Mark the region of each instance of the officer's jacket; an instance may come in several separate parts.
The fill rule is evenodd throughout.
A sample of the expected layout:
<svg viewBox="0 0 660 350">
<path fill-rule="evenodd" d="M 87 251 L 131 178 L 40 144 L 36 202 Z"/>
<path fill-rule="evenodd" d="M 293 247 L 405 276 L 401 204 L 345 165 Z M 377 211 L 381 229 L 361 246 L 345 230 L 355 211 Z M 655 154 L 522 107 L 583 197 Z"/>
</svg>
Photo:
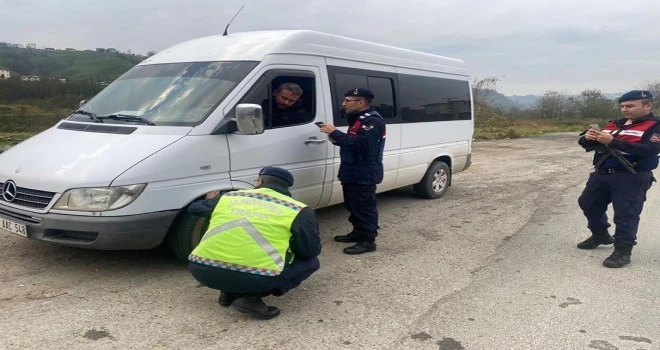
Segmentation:
<svg viewBox="0 0 660 350">
<path fill-rule="evenodd" d="M 347 183 L 369 185 L 374 185 L 383 181 L 383 155 L 386 132 L 385 122 L 380 114 L 373 109 L 368 110 L 348 115 L 349 127 L 347 134 L 335 129 L 329 136 L 335 145 L 340 147 L 341 162 L 338 177 L 342 183 Z"/>
<path fill-rule="evenodd" d="M 656 117 L 651 113 L 646 117 L 635 121 L 629 125 L 625 125 L 626 119 L 619 119 L 610 121 L 602 130 L 611 133 L 615 136 L 608 146 L 613 149 L 621 151 L 622 155 L 634 165 L 636 171 L 650 171 L 658 167 L 659 160 L 658 155 L 660 152 L 660 118 Z M 589 150 L 595 147 L 597 151 L 594 155 L 593 162 L 595 166 L 606 153 L 599 149 L 599 143 L 582 137 L 579 141 L 579 144 L 586 149 Z M 622 170 L 627 169 L 614 157 L 608 157 L 600 167 Z"/>
<path fill-rule="evenodd" d="M 287 189 L 274 184 L 264 184 L 260 189 L 230 192 L 221 197 L 194 202 L 187 210 L 193 215 L 211 218 L 209 229 L 198 246 L 188 259 L 193 262 L 237 271 L 270 276 L 279 274 L 281 270 L 295 259 L 306 260 L 312 259 L 320 254 L 321 248 L 318 226 L 313 209 L 292 199 Z M 258 254 L 265 251 L 251 246 L 254 241 L 259 245 L 264 245 L 263 239 L 267 241 L 265 245 L 277 251 L 268 253 L 276 259 L 275 255 L 279 255 L 284 264 L 279 266 L 257 266 L 271 263 L 270 259 L 266 259 Z M 256 258 L 247 257 L 249 254 Z"/>
</svg>

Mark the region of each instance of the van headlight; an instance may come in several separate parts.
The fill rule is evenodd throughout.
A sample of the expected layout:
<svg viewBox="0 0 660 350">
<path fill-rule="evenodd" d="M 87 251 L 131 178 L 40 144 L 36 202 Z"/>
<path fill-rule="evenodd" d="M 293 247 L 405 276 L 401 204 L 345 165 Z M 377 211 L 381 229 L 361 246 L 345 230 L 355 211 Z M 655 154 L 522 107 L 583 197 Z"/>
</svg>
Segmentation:
<svg viewBox="0 0 660 350">
<path fill-rule="evenodd" d="M 91 188 L 81 188 L 68 190 L 62 195 L 52 209 L 78 211 L 104 211 L 115 210 L 126 206 L 131 203 L 142 193 L 147 184 L 137 184 L 133 185 L 111 187 Z"/>
</svg>

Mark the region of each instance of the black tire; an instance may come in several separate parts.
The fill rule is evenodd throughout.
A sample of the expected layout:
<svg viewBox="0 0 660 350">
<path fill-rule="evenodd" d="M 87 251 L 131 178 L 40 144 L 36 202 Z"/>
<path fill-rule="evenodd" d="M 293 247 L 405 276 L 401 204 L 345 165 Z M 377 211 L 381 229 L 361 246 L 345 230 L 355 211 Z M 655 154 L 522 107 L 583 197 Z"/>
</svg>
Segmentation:
<svg viewBox="0 0 660 350">
<path fill-rule="evenodd" d="M 433 199 L 441 197 L 447 190 L 451 182 L 451 171 L 449 166 L 445 163 L 441 161 L 435 161 L 430 165 L 421 181 L 413 186 L 414 191 L 416 196 L 428 199 Z"/>
<path fill-rule="evenodd" d="M 188 213 L 185 207 L 184 208 L 173 225 L 168 236 L 168 244 L 173 255 L 181 262 L 187 262 L 189 255 L 192 251 L 199 243 L 202 237 L 208 228 L 209 220 L 206 218 L 194 216 Z"/>
</svg>

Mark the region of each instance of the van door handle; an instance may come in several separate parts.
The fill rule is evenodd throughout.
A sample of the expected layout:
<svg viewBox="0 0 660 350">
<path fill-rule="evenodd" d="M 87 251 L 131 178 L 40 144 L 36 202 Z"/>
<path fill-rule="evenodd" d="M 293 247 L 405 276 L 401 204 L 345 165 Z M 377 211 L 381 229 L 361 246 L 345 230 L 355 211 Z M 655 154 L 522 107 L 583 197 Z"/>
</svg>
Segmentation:
<svg viewBox="0 0 660 350">
<path fill-rule="evenodd" d="M 319 139 L 316 137 L 310 137 L 303 143 L 307 144 L 311 144 L 310 143 L 314 144 L 318 144 L 325 143 L 326 141 L 326 139 Z"/>
</svg>

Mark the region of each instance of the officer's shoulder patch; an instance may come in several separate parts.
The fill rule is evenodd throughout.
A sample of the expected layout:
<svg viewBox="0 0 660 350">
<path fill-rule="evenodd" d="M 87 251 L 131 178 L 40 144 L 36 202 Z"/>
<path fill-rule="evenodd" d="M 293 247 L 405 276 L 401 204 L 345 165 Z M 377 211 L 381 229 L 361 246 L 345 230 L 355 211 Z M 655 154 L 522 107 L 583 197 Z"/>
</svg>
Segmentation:
<svg viewBox="0 0 660 350">
<path fill-rule="evenodd" d="M 374 125 L 362 125 L 361 128 L 368 131 L 369 130 L 373 129 L 374 127 Z"/>
</svg>

